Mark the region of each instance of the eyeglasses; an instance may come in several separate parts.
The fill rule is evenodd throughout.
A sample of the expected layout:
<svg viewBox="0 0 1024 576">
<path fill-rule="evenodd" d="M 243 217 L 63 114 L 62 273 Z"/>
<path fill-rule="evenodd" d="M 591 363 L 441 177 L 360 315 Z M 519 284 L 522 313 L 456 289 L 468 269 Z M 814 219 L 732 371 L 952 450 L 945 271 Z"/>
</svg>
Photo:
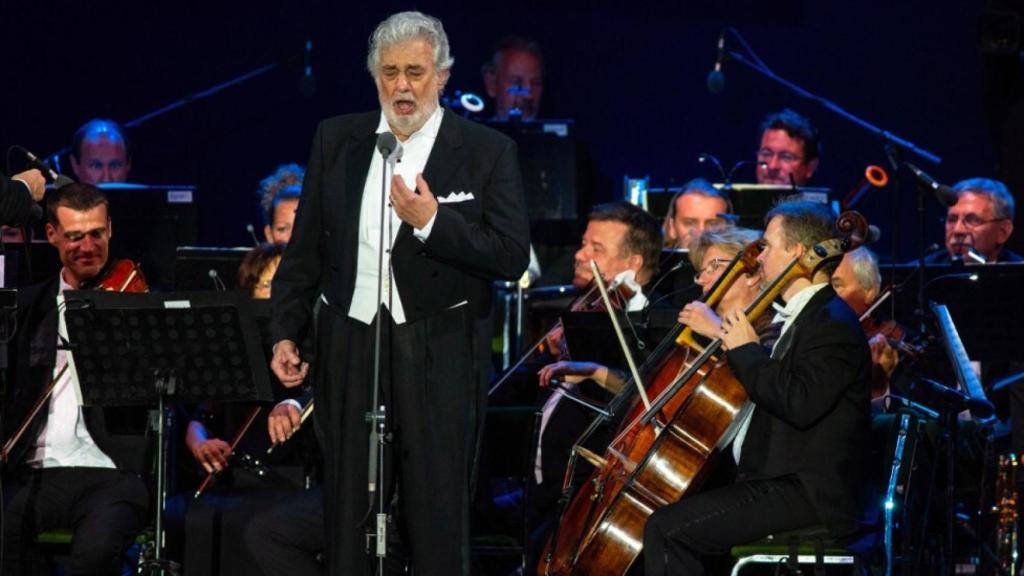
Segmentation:
<svg viewBox="0 0 1024 576">
<path fill-rule="evenodd" d="M 704 267 L 696 272 L 694 276 L 694 281 L 698 282 L 705 273 L 710 274 L 714 273 L 723 263 L 729 262 L 729 260 L 724 258 L 714 258 Z"/>
<path fill-rule="evenodd" d="M 984 219 L 972 212 L 961 217 L 959 215 L 955 214 L 948 215 L 944 220 L 946 227 L 954 227 L 959 223 L 963 223 L 966 228 L 976 228 L 985 224 L 1008 219 L 1004 217 L 1000 218 Z"/>
<path fill-rule="evenodd" d="M 770 162 L 772 158 L 777 157 L 781 163 L 788 164 L 799 163 L 802 159 L 802 157 L 787 151 L 776 152 L 770 149 L 764 148 L 757 151 L 757 158 L 759 162 Z"/>
<path fill-rule="evenodd" d="M 703 228 L 709 230 L 720 230 L 726 227 L 730 223 L 726 220 L 721 218 L 703 220 Z M 702 222 L 700 219 L 694 218 L 682 218 L 681 221 L 682 226 L 688 229 L 693 229 L 701 226 Z"/>
</svg>

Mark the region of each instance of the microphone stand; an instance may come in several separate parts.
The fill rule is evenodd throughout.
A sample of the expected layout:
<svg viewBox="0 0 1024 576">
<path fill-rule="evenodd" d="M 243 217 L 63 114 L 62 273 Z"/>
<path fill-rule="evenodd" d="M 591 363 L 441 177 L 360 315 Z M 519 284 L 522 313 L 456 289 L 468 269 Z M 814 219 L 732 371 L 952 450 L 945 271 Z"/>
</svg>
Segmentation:
<svg viewBox="0 0 1024 576">
<path fill-rule="evenodd" d="M 367 530 L 367 552 L 373 551 L 376 562 L 376 574 L 383 576 L 385 559 L 387 554 L 386 538 L 388 515 L 386 511 L 384 490 L 385 478 L 384 464 L 385 460 L 384 449 L 388 440 L 385 408 L 380 399 L 380 385 L 382 330 L 383 319 L 382 310 L 385 254 L 387 254 L 387 275 L 391 275 L 390 254 L 391 230 L 390 204 L 387 197 L 387 177 L 389 158 L 394 150 L 378 150 L 382 158 L 381 201 L 378 268 L 377 308 L 374 349 L 374 367 L 372 383 L 373 388 L 371 410 L 364 415 L 369 426 L 368 491 L 371 510 L 376 507 L 372 522 Z M 391 282 L 388 281 L 388 310 L 391 311 Z M 385 243 L 385 226 L 388 230 L 387 243 Z"/>
<path fill-rule="evenodd" d="M 879 127 L 847 111 L 828 99 L 808 91 L 778 75 L 769 69 L 762 63 L 754 61 L 732 50 L 727 51 L 727 57 L 746 66 L 760 75 L 781 85 L 800 97 L 816 102 L 825 108 L 865 130 L 878 136 L 883 139 L 911 152 L 934 164 L 940 164 L 943 160 L 938 156 L 889 131 Z"/>
</svg>

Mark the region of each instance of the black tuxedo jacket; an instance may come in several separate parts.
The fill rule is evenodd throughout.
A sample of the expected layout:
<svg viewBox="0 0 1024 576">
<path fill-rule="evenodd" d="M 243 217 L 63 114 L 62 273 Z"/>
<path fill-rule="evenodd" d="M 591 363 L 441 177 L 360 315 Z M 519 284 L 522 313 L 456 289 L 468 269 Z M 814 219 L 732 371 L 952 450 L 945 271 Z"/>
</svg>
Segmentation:
<svg viewBox="0 0 1024 576">
<path fill-rule="evenodd" d="M 0 225 L 12 225 L 24 223 L 28 221 L 33 203 L 28 187 L 24 183 L 10 179 L 5 176 L 0 175 Z"/>
<path fill-rule="evenodd" d="M 56 359 L 58 320 L 56 301 L 60 279 L 56 276 L 50 280 L 18 290 L 18 329 L 10 355 L 13 361 L 4 409 L 3 434 L 4 443 L 17 430 L 52 379 Z M 113 408 L 83 407 L 83 414 L 88 431 L 99 448 L 113 460 L 118 469 L 124 469 L 144 474 L 149 471 L 150 447 L 147 435 L 147 411 L 142 408 Z M 17 470 L 23 465 L 29 449 L 47 422 L 48 410 L 44 407 L 33 421 L 32 425 L 14 448 L 7 465 Z"/>
<path fill-rule="evenodd" d="M 808 491 L 820 519 L 837 536 L 853 532 L 863 515 L 869 468 L 870 407 L 869 402 L 871 365 L 870 352 L 856 315 L 831 287 L 825 287 L 813 296 L 778 343 L 774 358 L 759 344 L 749 344 L 730 351 L 727 356 L 729 364 L 756 407 L 743 444 L 738 471 L 738 479 L 773 478 L 793 474 L 798 476 Z"/>
<path fill-rule="evenodd" d="M 414 237 L 411 225 L 402 223 L 392 253 L 393 270 L 407 320 L 412 322 L 466 301 L 477 318 L 489 313 L 493 279 L 517 279 L 527 267 L 529 256 L 529 228 L 515 143 L 494 130 L 465 120 L 447 109 L 422 175 L 437 198 L 455 192 L 473 193 L 473 200 L 439 204 L 434 226 L 426 243 Z M 288 338 L 296 342 L 310 321 L 311 303 L 321 292 L 331 306 L 346 315 L 351 302 L 356 274 L 359 219 L 364 186 L 375 147 L 380 111 L 335 117 L 321 122 L 314 140 L 292 238 L 273 281 L 271 333 L 275 342 Z"/>
</svg>

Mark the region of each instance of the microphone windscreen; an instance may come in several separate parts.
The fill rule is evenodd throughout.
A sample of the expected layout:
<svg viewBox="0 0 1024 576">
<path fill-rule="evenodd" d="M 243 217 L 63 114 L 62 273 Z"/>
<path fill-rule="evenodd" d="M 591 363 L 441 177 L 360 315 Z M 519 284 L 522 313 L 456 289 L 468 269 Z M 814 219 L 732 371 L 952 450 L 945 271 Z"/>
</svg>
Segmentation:
<svg viewBox="0 0 1024 576">
<path fill-rule="evenodd" d="M 949 186 L 940 184 L 935 189 L 936 198 L 944 207 L 952 207 L 958 202 L 958 194 Z"/>
<path fill-rule="evenodd" d="M 874 243 L 878 241 L 881 237 L 881 231 L 877 226 L 873 225 L 869 225 L 868 228 L 867 243 Z"/>
<path fill-rule="evenodd" d="M 394 134 L 390 132 L 383 132 L 378 136 L 376 145 L 379 152 L 385 157 L 390 156 L 397 146 L 397 140 Z"/>
<path fill-rule="evenodd" d="M 725 76 L 720 70 L 712 70 L 707 77 L 707 88 L 710 93 L 715 94 L 719 94 L 724 90 L 725 82 Z"/>
</svg>

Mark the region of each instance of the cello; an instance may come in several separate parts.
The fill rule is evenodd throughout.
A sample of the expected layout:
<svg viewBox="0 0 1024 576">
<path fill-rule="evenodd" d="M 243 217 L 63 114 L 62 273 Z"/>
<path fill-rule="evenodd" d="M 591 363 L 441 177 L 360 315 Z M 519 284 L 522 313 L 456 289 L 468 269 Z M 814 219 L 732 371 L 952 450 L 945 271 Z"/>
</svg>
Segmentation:
<svg viewBox="0 0 1024 576">
<path fill-rule="evenodd" d="M 597 462 L 599 466 L 573 498 L 561 516 L 558 530 L 549 541 L 538 567 L 538 573 L 549 575 L 620 575 L 626 573 L 642 549 L 644 524 L 654 510 L 675 502 L 696 488 L 709 470 L 708 463 L 733 439 L 742 416 L 751 409 L 744 388 L 736 379 L 720 353 L 722 340 L 714 340 L 682 365 L 662 368 L 652 379 L 667 383 L 646 410 L 633 409 L 620 431 Z M 858 213 L 846 212 L 837 220 L 836 227 L 843 236 L 821 242 L 789 265 L 744 311 L 749 321 L 758 318 L 794 279 L 813 276 L 826 263 L 861 245 L 867 237 L 867 223 Z"/>
</svg>

